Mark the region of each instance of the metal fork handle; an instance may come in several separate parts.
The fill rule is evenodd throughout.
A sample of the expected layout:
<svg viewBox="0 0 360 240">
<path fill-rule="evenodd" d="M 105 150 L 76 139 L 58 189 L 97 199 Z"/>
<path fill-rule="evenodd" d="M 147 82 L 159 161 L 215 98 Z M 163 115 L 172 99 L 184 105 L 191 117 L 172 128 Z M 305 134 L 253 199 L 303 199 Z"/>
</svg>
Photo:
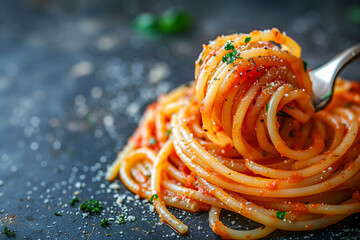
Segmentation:
<svg viewBox="0 0 360 240">
<path fill-rule="evenodd" d="M 360 56 L 360 43 L 345 50 L 337 55 L 327 63 L 319 68 L 315 70 L 309 72 L 311 80 L 313 81 L 314 99 L 314 103 L 316 110 L 320 110 L 324 108 L 331 100 L 334 84 L 337 76 L 344 67 L 354 60 Z"/>
</svg>

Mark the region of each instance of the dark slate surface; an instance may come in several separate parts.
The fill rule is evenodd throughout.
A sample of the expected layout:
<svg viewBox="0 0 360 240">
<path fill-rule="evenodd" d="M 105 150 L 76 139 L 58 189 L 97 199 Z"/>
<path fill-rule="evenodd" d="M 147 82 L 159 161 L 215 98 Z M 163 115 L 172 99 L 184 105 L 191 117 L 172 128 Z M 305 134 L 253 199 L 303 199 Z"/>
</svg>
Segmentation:
<svg viewBox="0 0 360 240">
<path fill-rule="evenodd" d="M 104 172 L 133 131 L 146 105 L 155 99 L 158 94 L 168 91 L 178 85 L 192 80 L 194 61 L 201 50 L 201 44 L 222 34 L 277 27 L 297 40 L 303 48 L 303 56 L 312 68 L 318 66 L 341 50 L 360 41 L 360 26 L 348 19 L 347 12 L 357 1 L 289 1 L 285 3 L 262 1 L 217 1 L 204 2 L 186 1 L 104 1 L 86 0 L 74 1 L 26 0 L 20 1 L 9 0 L 0 2 L 0 226 L 16 231 L 16 239 L 146 239 L 178 238 L 193 239 L 218 239 L 208 226 L 207 213 L 189 214 L 176 210 L 171 210 L 189 226 L 189 233 L 184 236 L 177 236 L 168 226 L 159 224 L 157 213 L 149 213 L 149 204 L 135 199 L 121 184 L 121 190 L 112 190 L 107 187 L 111 184 L 104 179 Z M 142 11 L 160 13 L 171 7 L 180 7 L 188 11 L 196 21 L 192 31 L 184 35 L 146 38 L 133 32 L 130 26 L 131 20 Z M 359 215 L 355 215 L 325 230 L 310 232 L 292 233 L 277 230 L 268 239 L 338 239 L 359 238 Z M 78 205 L 71 207 L 68 203 L 76 190 L 83 201 L 92 197 L 101 200 L 104 206 L 101 215 L 84 216 L 78 209 Z M 105 229 L 97 224 L 104 218 L 115 218 L 123 213 L 137 217 L 135 221 L 123 225 L 113 224 Z M 360 79 L 359 62 L 349 67 L 343 74 L 350 79 Z M 163 79 L 156 83 L 149 81 L 149 73 L 154 67 L 162 73 Z M 236 223 L 224 213 L 225 220 L 231 225 L 252 226 L 247 220 L 240 218 Z M 119 208 L 115 202 L 114 194 L 131 196 Z M 62 217 L 54 215 L 54 211 L 62 213 Z M 5 234 L 0 234 L 0 239 L 6 239 Z"/>
</svg>

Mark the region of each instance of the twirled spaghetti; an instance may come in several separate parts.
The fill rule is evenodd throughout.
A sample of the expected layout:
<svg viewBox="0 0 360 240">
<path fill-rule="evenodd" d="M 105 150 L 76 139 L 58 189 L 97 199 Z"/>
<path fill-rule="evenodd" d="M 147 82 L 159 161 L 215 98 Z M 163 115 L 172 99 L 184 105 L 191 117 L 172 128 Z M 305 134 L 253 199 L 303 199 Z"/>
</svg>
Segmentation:
<svg viewBox="0 0 360 240">
<path fill-rule="evenodd" d="M 177 219 L 167 210 L 167 205 L 193 212 L 210 211 L 210 227 L 223 238 L 242 239 L 254 239 L 263 237 L 278 229 L 296 231 L 319 229 L 337 222 L 353 213 L 360 212 L 360 140 L 359 135 L 360 109 L 360 92 L 358 84 L 338 79 L 331 104 L 324 110 L 315 113 L 312 101 L 312 86 L 306 67 L 300 57 L 301 50 L 296 42 L 276 29 L 264 31 L 254 31 L 249 34 L 237 34 L 219 37 L 205 46 L 196 63 L 195 83 L 180 87 L 169 93 L 160 97 L 157 102 L 148 107 L 138 128 L 107 173 L 107 178 L 112 181 L 119 175 L 125 185 L 133 192 L 152 201 L 161 218 L 182 234 L 187 232 L 187 226 Z M 219 215 L 222 208 L 235 212 L 264 225 L 252 230 L 234 230 L 227 227 L 220 221 Z M 288 114 L 292 118 L 279 116 L 280 111 Z"/>
</svg>

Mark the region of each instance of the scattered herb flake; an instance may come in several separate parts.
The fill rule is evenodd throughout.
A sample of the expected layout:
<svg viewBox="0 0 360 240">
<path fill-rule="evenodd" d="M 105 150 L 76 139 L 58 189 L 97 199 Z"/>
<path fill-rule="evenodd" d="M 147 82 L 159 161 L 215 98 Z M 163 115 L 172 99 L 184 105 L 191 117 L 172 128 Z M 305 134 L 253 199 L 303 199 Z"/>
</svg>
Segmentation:
<svg viewBox="0 0 360 240">
<path fill-rule="evenodd" d="M 4 231 L 6 235 L 6 236 L 11 237 L 15 237 L 16 236 L 15 231 L 12 231 L 6 227 L 4 227 Z"/>
<path fill-rule="evenodd" d="M 354 102 L 349 102 L 348 105 L 347 103 L 345 107 L 348 108 L 349 108 L 354 105 Z"/>
<path fill-rule="evenodd" d="M 303 204 L 308 205 L 309 205 L 309 202 L 306 202 Z"/>
<path fill-rule="evenodd" d="M 285 105 L 290 109 L 295 109 L 295 107 L 289 105 Z"/>
<path fill-rule="evenodd" d="M 79 200 L 78 197 L 74 197 L 74 198 L 70 200 L 70 205 L 72 206 L 76 205 L 74 204 L 80 201 Z"/>
<path fill-rule="evenodd" d="M 295 136 L 292 131 L 289 133 L 289 137 L 294 138 L 292 137 L 296 137 Z"/>
<path fill-rule="evenodd" d="M 147 178 L 151 178 L 151 175 L 149 174 L 145 176 L 149 177 Z"/>
<path fill-rule="evenodd" d="M 99 223 L 100 226 L 105 227 L 109 224 L 109 220 L 105 218 L 104 220 Z"/>
<path fill-rule="evenodd" d="M 265 110 L 268 111 L 269 105 L 269 103 L 266 103 L 266 107 Z"/>
<path fill-rule="evenodd" d="M 155 138 L 151 138 L 149 141 L 150 146 L 152 146 L 156 144 L 156 139 Z"/>
<path fill-rule="evenodd" d="M 100 209 L 104 208 L 103 207 L 101 203 L 97 200 L 92 199 L 89 201 L 85 201 L 85 203 L 81 204 L 80 205 L 80 210 L 82 210 L 86 212 L 95 213 L 100 213 Z"/>
<path fill-rule="evenodd" d="M 228 42 L 226 43 L 224 48 L 226 48 L 224 49 L 229 51 L 230 50 L 235 50 L 235 49 L 234 45 L 230 42 Z"/>
<path fill-rule="evenodd" d="M 125 214 L 121 214 L 120 217 L 119 221 L 117 222 L 120 224 L 124 224 L 126 222 L 125 219 Z"/>
<path fill-rule="evenodd" d="M 222 58 L 222 62 L 226 62 L 228 64 L 233 63 L 237 58 L 241 58 L 242 59 L 239 55 L 238 57 L 238 53 L 234 46 L 231 42 L 227 42 L 224 47 L 226 51 L 227 49 L 229 52 Z"/>
<path fill-rule="evenodd" d="M 172 126 L 170 129 L 166 131 L 165 135 L 168 136 L 169 136 L 172 131 Z"/>
<path fill-rule="evenodd" d="M 57 216 L 62 216 L 62 214 L 55 211 L 54 210 L 54 214 Z"/>
<path fill-rule="evenodd" d="M 262 153 L 263 157 L 266 157 L 268 153 L 267 152 L 263 150 Z"/>
<path fill-rule="evenodd" d="M 111 234 L 106 234 L 107 237 L 111 236 Z"/>
<path fill-rule="evenodd" d="M 335 157 L 339 157 L 339 155 L 334 155 Z"/>
<path fill-rule="evenodd" d="M 154 201 L 154 197 L 156 201 L 157 198 L 158 200 L 158 195 L 157 194 L 153 194 L 150 199 L 150 203 L 153 203 Z"/>
<path fill-rule="evenodd" d="M 191 16 L 188 12 L 178 9 L 171 9 L 167 11 L 159 18 L 158 25 L 158 31 L 162 33 L 171 34 L 178 34 L 186 32 L 190 30 L 193 25 L 193 20 Z"/>
<path fill-rule="evenodd" d="M 251 39 L 251 37 L 247 37 L 246 39 L 245 37 L 245 43 L 248 43 Z"/>
<path fill-rule="evenodd" d="M 288 212 L 284 212 L 278 211 L 276 213 L 277 218 L 281 220 L 283 220 L 285 216 L 287 213 Z"/>
<path fill-rule="evenodd" d="M 304 71 L 307 72 L 307 68 L 308 64 L 306 61 L 303 61 Z"/>
</svg>

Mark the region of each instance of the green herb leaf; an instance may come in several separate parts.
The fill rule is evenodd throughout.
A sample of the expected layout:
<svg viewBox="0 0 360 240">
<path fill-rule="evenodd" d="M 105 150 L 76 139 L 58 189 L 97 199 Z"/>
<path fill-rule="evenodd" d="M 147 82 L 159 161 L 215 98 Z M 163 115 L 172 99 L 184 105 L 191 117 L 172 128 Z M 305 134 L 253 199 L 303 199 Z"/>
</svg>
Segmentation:
<svg viewBox="0 0 360 240">
<path fill-rule="evenodd" d="M 107 237 L 111 236 L 111 234 L 106 234 Z"/>
<path fill-rule="evenodd" d="M 120 218 L 118 222 L 120 224 L 124 224 L 126 222 L 125 218 L 125 214 L 121 214 L 123 215 L 120 215 Z"/>
<path fill-rule="evenodd" d="M 334 154 L 334 157 L 338 157 L 340 156 L 336 154 L 335 156 Z"/>
<path fill-rule="evenodd" d="M 347 10 L 346 15 L 347 18 L 351 23 L 360 25 L 360 5 L 351 5 L 353 6 L 349 6 Z"/>
<path fill-rule="evenodd" d="M 72 206 L 76 205 L 74 204 L 80 201 L 79 200 L 78 197 L 73 197 L 75 198 L 71 199 L 70 204 Z"/>
<path fill-rule="evenodd" d="M 263 157 L 266 157 L 268 153 L 267 152 L 263 150 L 262 153 Z"/>
<path fill-rule="evenodd" d="M 166 131 L 165 135 L 168 136 L 169 136 L 172 131 L 172 126 L 170 129 Z"/>
<path fill-rule="evenodd" d="M 289 137 L 294 138 L 292 137 L 296 137 L 295 136 L 292 131 L 289 133 Z"/>
<path fill-rule="evenodd" d="M 159 19 L 158 18 L 156 15 L 149 13 L 142 13 L 135 19 L 133 25 L 134 29 L 140 33 L 147 34 L 153 34 L 157 32 L 158 32 Z"/>
<path fill-rule="evenodd" d="M 354 105 L 354 102 L 349 102 L 348 105 L 347 103 L 345 107 L 348 108 L 349 108 Z"/>
<path fill-rule="evenodd" d="M 6 227 L 4 227 L 4 231 L 6 236 L 10 238 L 11 237 L 15 237 L 16 236 L 15 231 L 9 231 L 11 230 Z"/>
<path fill-rule="evenodd" d="M 269 103 L 266 103 L 266 107 L 265 110 L 268 111 L 269 105 Z"/>
<path fill-rule="evenodd" d="M 234 45 L 230 42 L 228 42 L 226 43 L 224 48 L 226 49 L 224 50 L 234 50 L 235 49 Z"/>
<path fill-rule="evenodd" d="M 55 211 L 54 210 L 54 214 L 57 216 L 62 216 L 62 214 Z"/>
<path fill-rule="evenodd" d="M 86 202 L 82 204 L 80 204 L 80 210 L 82 210 L 86 212 L 95 213 L 100 213 L 100 209 L 104 208 L 103 207 L 101 203 L 97 200 L 90 199 L 92 200 L 88 201 L 84 201 Z"/>
<path fill-rule="evenodd" d="M 290 109 L 295 109 L 295 107 L 289 105 L 285 105 Z"/>
<path fill-rule="evenodd" d="M 232 63 L 237 59 L 242 57 L 238 56 L 238 53 L 234 46 L 231 42 L 227 42 L 224 47 L 225 50 L 231 50 L 231 52 L 229 52 L 222 58 L 222 62 L 226 62 L 228 64 Z"/>
<path fill-rule="evenodd" d="M 156 144 L 156 139 L 154 138 L 150 138 L 150 139 L 149 143 L 151 147 L 152 146 Z"/>
<path fill-rule="evenodd" d="M 147 230 L 147 235 L 148 235 L 152 233 L 154 233 L 154 231 L 152 230 L 148 231 Z"/>
<path fill-rule="evenodd" d="M 158 195 L 157 194 L 153 194 L 150 199 L 150 203 L 153 203 L 154 201 L 154 197 L 156 201 L 157 198 L 158 200 Z"/>
<path fill-rule="evenodd" d="M 99 223 L 100 226 L 105 227 L 109 224 L 109 220 L 105 218 L 104 220 Z"/>
<path fill-rule="evenodd" d="M 245 37 L 245 43 L 248 43 L 251 39 L 251 37 L 247 37 L 246 39 Z"/>
<path fill-rule="evenodd" d="M 145 176 L 149 177 L 147 178 L 151 178 L 151 175 L 149 174 Z"/>
<path fill-rule="evenodd" d="M 326 94 L 326 95 L 321 98 L 321 102 L 322 101 L 328 98 L 332 95 L 332 91 Z"/>
<path fill-rule="evenodd" d="M 303 61 L 304 71 L 307 72 L 307 68 L 308 64 L 306 61 Z"/>
<path fill-rule="evenodd" d="M 193 21 L 190 15 L 186 12 L 181 10 L 176 10 L 172 9 L 167 11 L 163 14 L 159 20 L 158 25 L 158 30 L 163 33 L 167 33 L 174 34 L 182 33 L 188 31 L 192 26 L 193 25 Z"/>
<path fill-rule="evenodd" d="M 285 216 L 287 213 L 288 212 L 284 212 L 278 211 L 276 213 L 277 218 L 281 220 L 283 220 Z"/>
<path fill-rule="evenodd" d="M 306 202 L 303 204 L 308 205 L 309 205 L 309 202 Z"/>
</svg>

